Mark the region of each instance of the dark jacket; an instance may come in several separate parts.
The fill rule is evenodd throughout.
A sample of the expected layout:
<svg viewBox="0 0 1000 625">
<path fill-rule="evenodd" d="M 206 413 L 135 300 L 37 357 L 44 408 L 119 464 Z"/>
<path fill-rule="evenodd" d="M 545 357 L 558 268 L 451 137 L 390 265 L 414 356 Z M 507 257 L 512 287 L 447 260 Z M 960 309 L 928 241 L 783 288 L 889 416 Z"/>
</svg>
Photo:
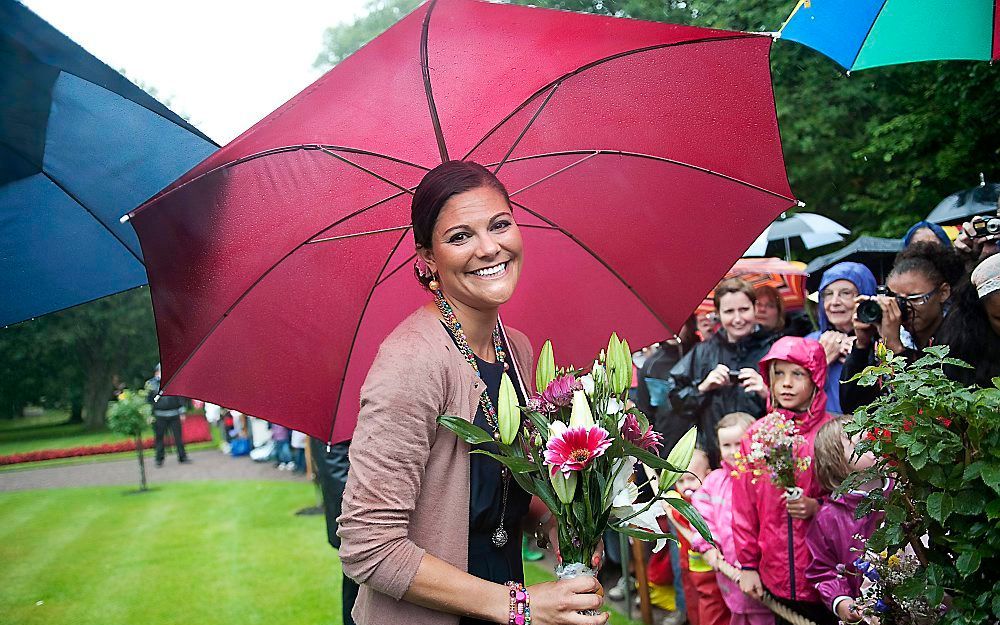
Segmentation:
<svg viewBox="0 0 1000 625">
<path fill-rule="evenodd" d="M 147 400 L 152 406 L 152 412 L 154 417 L 161 418 L 175 417 L 179 416 L 185 412 L 185 398 L 177 396 L 165 395 L 156 400 L 156 396 L 159 392 L 161 379 L 158 377 L 154 377 L 147 381 L 145 387 L 147 391 Z"/>
<path fill-rule="evenodd" d="M 749 393 L 741 386 L 727 386 L 703 394 L 697 388 L 709 372 L 719 364 L 724 364 L 734 371 L 749 367 L 757 370 L 760 361 L 777 338 L 774 333 L 757 330 L 746 339 L 737 343 L 729 343 L 724 330 L 720 330 L 708 341 L 697 344 L 670 372 L 675 385 L 670 394 L 674 418 L 684 430 L 696 424 L 699 432 L 699 444 L 707 453 L 713 467 L 719 467 L 719 454 L 715 428 L 719 420 L 726 414 L 739 411 L 748 413 L 756 417 L 764 416 L 765 400 L 755 393 Z"/>
<path fill-rule="evenodd" d="M 669 373 L 682 357 L 682 346 L 675 342 L 663 342 L 648 357 L 639 372 L 637 378 L 636 406 L 645 414 L 655 431 L 661 434 L 664 439 L 663 453 L 667 453 L 683 435 L 687 428 L 674 427 L 678 420 L 672 418 L 672 410 L 669 395 L 674 386 L 674 380 Z"/>
</svg>

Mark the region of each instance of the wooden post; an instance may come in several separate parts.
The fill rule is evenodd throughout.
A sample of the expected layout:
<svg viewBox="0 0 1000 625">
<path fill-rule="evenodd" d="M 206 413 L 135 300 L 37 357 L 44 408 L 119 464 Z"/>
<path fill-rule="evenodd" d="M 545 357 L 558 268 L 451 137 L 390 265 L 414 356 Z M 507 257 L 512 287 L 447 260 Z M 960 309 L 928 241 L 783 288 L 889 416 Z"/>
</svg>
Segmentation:
<svg viewBox="0 0 1000 625">
<path fill-rule="evenodd" d="M 648 581 L 646 571 L 646 560 L 642 541 L 635 540 L 630 541 L 634 568 L 638 586 L 638 591 L 640 599 L 640 613 L 642 622 L 648 625 L 652 625 L 653 620 Z"/>
</svg>

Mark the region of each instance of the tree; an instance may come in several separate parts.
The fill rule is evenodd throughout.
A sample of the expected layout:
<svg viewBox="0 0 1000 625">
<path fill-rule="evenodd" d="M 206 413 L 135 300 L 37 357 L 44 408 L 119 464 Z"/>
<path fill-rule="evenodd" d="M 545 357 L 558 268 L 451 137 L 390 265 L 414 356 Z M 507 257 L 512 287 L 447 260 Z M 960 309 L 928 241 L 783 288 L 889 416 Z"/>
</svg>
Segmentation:
<svg viewBox="0 0 1000 625">
<path fill-rule="evenodd" d="M 148 422 L 152 417 L 151 406 L 147 400 L 145 392 L 136 392 L 125 389 L 117 397 L 108 410 L 107 419 L 109 429 L 117 433 L 132 437 L 135 442 L 137 456 L 140 472 L 140 491 L 147 491 L 147 485 L 142 442 L 142 433 Z"/>
<path fill-rule="evenodd" d="M 314 63 L 315 68 L 329 69 L 387 29 L 411 11 L 419 4 L 421 0 L 369 0 L 365 6 L 366 15 L 350 23 L 330 27 L 325 31 L 323 48 Z"/>
<path fill-rule="evenodd" d="M 975 184 L 981 171 L 990 180 L 1000 180 L 1000 68 L 983 63 L 957 62 L 918 63 L 866 70 L 849 76 L 831 60 L 797 43 L 777 40 L 772 51 L 772 75 L 784 151 L 791 187 L 808 206 L 807 210 L 824 214 L 850 226 L 855 235 L 900 236 L 909 225 L 922 218 L 946 195 Z M 742 31 L 770 31 L 779 29 L 794 3 L 782 0 L 516 0 L 520 4 Z M 351 24 L 328 29 L 321 59 L 329 67 L 391 25 L 393 16 L 402 16 L 415 2 L 371 2 L 372 12 Z"/>
</svg>

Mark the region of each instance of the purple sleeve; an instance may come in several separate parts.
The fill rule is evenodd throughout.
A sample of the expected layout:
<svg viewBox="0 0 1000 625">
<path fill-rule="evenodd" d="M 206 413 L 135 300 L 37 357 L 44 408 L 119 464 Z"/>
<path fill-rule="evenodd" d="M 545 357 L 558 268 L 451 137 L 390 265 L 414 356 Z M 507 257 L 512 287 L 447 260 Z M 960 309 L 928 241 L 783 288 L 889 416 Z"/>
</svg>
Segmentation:
<svg viewBox="0 0 1000 625">
<path fill-rule="evenodd" d="M 827 608 L 832 610 L 832 603 L 838 596 L 846 596 L 855 597 L 849 582 L 844 575 L 837 572 L 837 564 L 849 564 L 840 561 L 833 536 L 837 531 L 831 532 L 821 511 L 810 525 L 806 535 L 806 543 L 811 555 L 811 559 L 806 571 L 807 581 L 816 588 L 822 599 L 823 603 Z"/>
</svg>

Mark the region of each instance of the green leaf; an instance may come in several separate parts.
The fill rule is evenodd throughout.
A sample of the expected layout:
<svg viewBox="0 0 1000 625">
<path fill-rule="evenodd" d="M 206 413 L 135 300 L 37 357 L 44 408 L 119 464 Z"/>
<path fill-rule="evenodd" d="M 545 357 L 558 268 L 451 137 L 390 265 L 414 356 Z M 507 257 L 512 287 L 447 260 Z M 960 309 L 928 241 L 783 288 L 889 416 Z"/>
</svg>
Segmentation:
<svg viewBox="0 0 1000 625">
<path fill-rule="evenodd" d="M 982 494 L 972 490 L 963 490 L 954 496 L 954 512 L 963 515 L 978 515 L 983 511 L 986 502 L 982 496 Z"/>
<path fill-rule="evenodd" d="M 943 524 L 951 513 L 953 508 L 953 503 L 951 495 L 941 492 L 934 492 L 928 496 L 926 504 L 928 513 L 932 518 Z"/>
<path fill-rule="evenodd" d="M 461 439 L 470 444 L 477 444 L 493 442 L 493 437 L 480 428 L 460 417 L 447 415 L 442 415 L 437 418 L 438 423 L 454 433 Z"/>
<path fill-rule="evenodd" d="M 971 550 L 962 553 L 956 561 L 956 568 L 963 577 L 968 577 L 978 569 L 981 563 L 981 556 L 977 551 Z"/>
<path fill-rule="evenodd" d="M 1000 499 L 995 499 L 989 503 L 985 506 L 985 510 L 987 517 L 991 520 L 995 519 L 1000 518 Z"/>
<path fill-rule="evenodd" d="M 534 477 L 532 480 L 535 486 L 534 490 L 525 489 L 539 497 L 552 513 L 557 513 L 561 508 L 555 496 L 550 482 L 547 475 L 543 477 Z M 515 474 L 516 478 L 524 477 L 524 474 Z"/>
<path fill-rule="evenodd" d="M 685 474 L 686 470 L 675 467 L 657 455 L 642 449 L 623 439 L 620 439 L 626 454 L 633 456 L 645 464 L 655 469 L 672 471 Z"/>
<path fill-rule="evenodd" d="M 509 468 L 513 473 L 522 474 L 537 472 L 537 466 L 533 463 L 525 459 L 496 454 L 480 449 L 475 449 L 469 453 L 485 455 L 492 458 L 500 462 Z"/>
<path fill-rule="evenodd" d="M 906 510 L 901 506 L 888 506 L 885 511 L 885 515 L 886 521 L 895 524 L 900 524 L 904 522 L 906 518 Z"/>
<path fill-rule="evenodd" d="M 962 477 L 963 481 L 970 481 L 975 479 L 980 476 L 985 463 L 981 461 L 977 461 L 966 466 Z"/>
<path fill-rule="evenodd" d="M 678 511 L 699 533 L 707 542 L 715 544 L 715 541 L 707 524 L 701 515 L 693 505 L 682 499 L 675 497 L 666 497 L 662 499 Z"/>
<path fill-rule="evenodd" d="M 981 476 L 984 482 L 992 488 L 998 493 L 1000 493 L 1000 464 L 990 463 L 991 464 L 984 465 L 981 471 Z"/>
<path fill-rule="evenodd" d="M 961 368 L 970 369 L 974 369 L 974 367 L 968 363 L 962 360 L 954 358 L 946 358 L 941 362 L 954 366 Z"/>
<path fill-rule="evenodd" d="M 651 532 L 634 527 L 625 525 L 612 525 L 611 529 L 622 534 L 645 541 L 655 541 L 661 539 L 666 539 L 678 542 L 674 535 Z"/>
</svg>

